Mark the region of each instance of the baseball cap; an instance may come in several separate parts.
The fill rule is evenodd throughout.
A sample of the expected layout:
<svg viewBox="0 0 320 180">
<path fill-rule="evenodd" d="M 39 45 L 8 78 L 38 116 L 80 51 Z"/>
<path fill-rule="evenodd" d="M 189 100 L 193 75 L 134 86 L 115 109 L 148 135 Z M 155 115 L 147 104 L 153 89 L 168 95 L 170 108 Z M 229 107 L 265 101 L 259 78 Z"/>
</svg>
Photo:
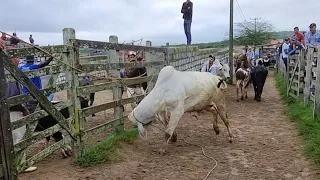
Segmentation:
<svg viewBox="0 0 320 180">
<path fill-rule="evenodd" d="M 316 27 L 316 24 L 315 23 L 311 23 L 309 27 L 309 28 Z"/>
<path fill-rule="evenodd" d="M 136 55 L 136 52 L 132 51 L 128 51 L 130 52 L 127 54 L 132 55 Z"/>
</svg>

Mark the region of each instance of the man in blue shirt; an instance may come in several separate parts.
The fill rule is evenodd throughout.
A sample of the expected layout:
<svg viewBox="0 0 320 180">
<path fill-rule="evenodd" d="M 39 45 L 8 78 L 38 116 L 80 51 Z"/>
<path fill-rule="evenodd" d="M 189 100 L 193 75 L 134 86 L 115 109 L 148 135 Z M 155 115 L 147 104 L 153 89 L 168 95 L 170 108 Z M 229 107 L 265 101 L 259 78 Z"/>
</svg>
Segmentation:
<svg viewBox="0 0 320 180">
<path fill-rule="evenodd" d="M 48 65 L 52 61 L 55 56 L 55 54 L 53 54 L 49 59 L 42 63 L 38 64 L 34 64 L 34 56 L 32 55 L 27 56 L 26 59 L 26 64 L 21 66 L 20 69 L 24 72 L 25 72 L 42 68 Z M 39 90 L 42 89 L 42 85 L 41 78 L 39 77 L 30 78 L 32 79 L 30 80 L 36 85 Z M 34 110 L 38 103 L 37 101 L 31 101 L 27 102 L 27 107 L 30 112 L 33 113 Z M 26 94 L 30 91 L 25 87 L 23 87 L 23 93 Z"/>
<path fill-rule="evenodd" d="M 320 32 L 316 30 L 316 25 L 315 23 L 311 23 L 309 27 L 310 29 L 310 31 L 305 34 L 305 43 L 308 48 L 313 47 L 320 46 Z"/>
</svg>

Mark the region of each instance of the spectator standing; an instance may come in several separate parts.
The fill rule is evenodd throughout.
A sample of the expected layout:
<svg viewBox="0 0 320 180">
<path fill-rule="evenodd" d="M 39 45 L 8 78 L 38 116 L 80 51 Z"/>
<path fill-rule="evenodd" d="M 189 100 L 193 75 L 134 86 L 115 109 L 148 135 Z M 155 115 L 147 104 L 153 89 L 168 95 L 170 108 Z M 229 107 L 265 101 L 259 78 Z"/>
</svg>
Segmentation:
<svg viewBox="0 0 320 180">
<path fill-rule="evenodd" d="M 287 71 L 288 56 L 290 55 L 288 55 L 289 51 L 288 52 L 290 44 L 289 42 L 289 38 L 285 38 L 287 39 L 284 39 L 284 42 L 282 46 L 282 58 L 285 65 L 286 71 Z"/>
<path fill-rule="evenodd" d="M 304 47 L 301 42 L 299 42 L 297 37 L 292 37 L 291 42 L 289 46 L 288 53 L 289 57 L 291 55 L 298 54 L 300 50 L 304 48 Z"/>
<path fill-rule="evenodd" d="M 34 44 L 34 40 L 32 36 L 33 35 L 30 35 L 29 40 L 31 44 Z"/>
<path fill-rule="evenodd" d="M 320 46 L 320 32 L 316 30 L 316 25 L 315 23 L 311 23 L 309 27 L 310 29 L 311 30 L 307 32 L 305 38 L 305 43 L 307 47 L 313 47 Z"/>
<path fill-rule="evenodd" d="M 184 29 L 187 40 L 187 45 L 190 45 L 191 43 L 191 26 L 192 22 L 193 8 L 193 4 L 190 0 L 186 0 L 188 1 L 184 2 L 181 9 L 181 13 L 183 14 L 184 24 Z"/>
<path fill-rule="evenodd" d="M 19 42 L 19 40 L 14 37 L 17 37 L 16 33 L 13 33 L 13 37 L 10 38 L 10 44 L 16 46 Z"/>
</svg>

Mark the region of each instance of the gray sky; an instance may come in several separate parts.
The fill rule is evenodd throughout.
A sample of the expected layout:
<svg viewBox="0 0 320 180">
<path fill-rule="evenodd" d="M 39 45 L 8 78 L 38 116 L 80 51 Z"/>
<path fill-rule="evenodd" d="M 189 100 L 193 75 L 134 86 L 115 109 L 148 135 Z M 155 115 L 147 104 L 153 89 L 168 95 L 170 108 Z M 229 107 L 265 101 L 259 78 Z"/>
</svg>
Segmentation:
<svg viewBox="0 0 320 180">
<path fill-rule="evenodd" d="M 28 40 L 29 35 L 33 34 L 36 44 L 44 45 L 51 44 L 62 44 L 62 29 L 66 27 L 74 28 L 76 31 L 77 38 L 103 41 L 107 41 L 110 35 L 117 35 L 120 42 L 134 40 L 142 38 L 153 41 L 154 46 L 167 43 L 174 44 L 185 43 L 185 36 L 183 26 L 182 14 L 180 12 L 182 4 L 185 0 L 50 0 L 3 0 L 7 8 L 2 8 L 1 15 L 7 15 L 3 21 L 1 19 L 0 30 L 5 31 L 11 34 L 16 30 L 18 36 L 24 40 Z M 305 1 L 291 0 L 238 0 L 244 16 L 242 16 L 235 0 L 234 8 L 235 22 L 243 21 L 244 17 L 248 20 L 254 17 L 259 17 L 271 21 L 277 30 L 292 30 L 294 26 L 298 26 L 303 30 L 307 30 L 310 23 L 314 22 L 320 25 L 319 16 L 313 14 L 319 13 L 320 5 L 319 0 L 309 0 Z M 192 26 L 191 30 L 193 38 L 193 43 L 218 41 L 223 39 L 228 31 L 229 15 L 229 0 L 193 0 L 194 5 Z"/>
</svg>

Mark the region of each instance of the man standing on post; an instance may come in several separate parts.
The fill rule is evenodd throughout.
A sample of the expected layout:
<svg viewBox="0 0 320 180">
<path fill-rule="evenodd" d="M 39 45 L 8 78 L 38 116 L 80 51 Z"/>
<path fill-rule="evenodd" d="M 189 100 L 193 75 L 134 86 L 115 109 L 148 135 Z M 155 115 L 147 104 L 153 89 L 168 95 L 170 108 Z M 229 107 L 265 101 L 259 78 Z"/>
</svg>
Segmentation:
<svg viewBox="0 0 320 180">
<path fill-rule="evenodd" d="M 182 15 L 183 13 L 184 25 L 184 30 L 186 35 L 187 41 L 187 45 L 190 45 L 191 43 L 191 27 L 193 11 L 193 3 L 189 0 L 187 0 L 187 1 L 183 3 L 181 10 Z"/>
</svg>

